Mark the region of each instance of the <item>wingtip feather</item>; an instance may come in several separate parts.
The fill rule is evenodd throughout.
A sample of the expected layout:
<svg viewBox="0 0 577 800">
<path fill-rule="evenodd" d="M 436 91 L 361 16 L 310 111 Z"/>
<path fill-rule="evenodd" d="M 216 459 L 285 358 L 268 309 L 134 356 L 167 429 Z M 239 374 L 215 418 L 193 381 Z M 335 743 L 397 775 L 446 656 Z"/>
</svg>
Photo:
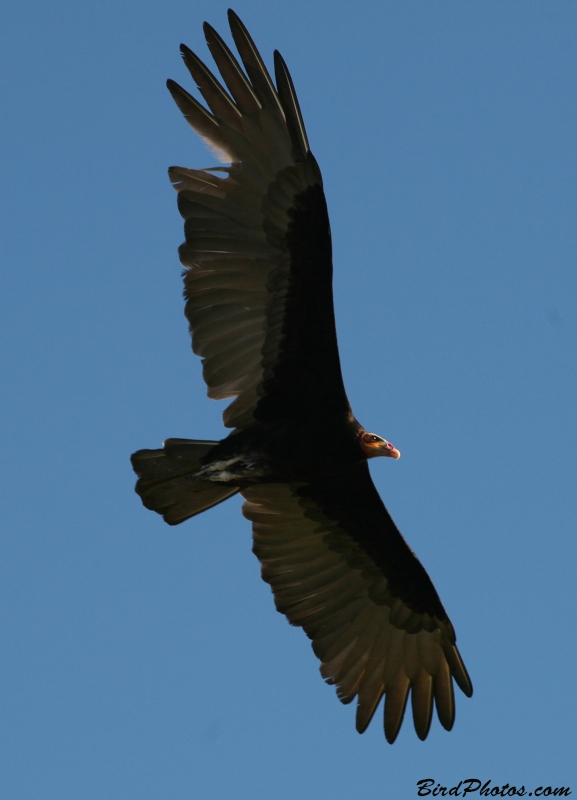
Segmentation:
<svg viewBox="0 0 577 800">
<path fill-rule="evenodd" d="M 390 744 L 394 743 L 398 735 L 404 718 L 410 687 L 410 682 L 403 670 L 398 674 L 392 686 L 387 688 L 384 711 L 384 731 L 386 740 Z"/>
<path fill-rule="evenodd" d="M 228 19 L 232 35 L 251 83 L 256 93 L 263 104 L 271 109 L 276 109 L 283 119 L 284 113 L 276 88 L 253 40 L 242 21 L 232 9 L 228 9 Z"/>
<path fill-rule="evenodd" d="M 420 670 L 422 671 L 412 687 L 411 698 L 414 726 L 418 737 L 422 742 L 426 739 L 429 732 L 432 720 L 433 704 L 433 678 L 424 670 Z"/>
<path fill-rule="evenodd" d="M 240 109 L 248 114 L 257 114 L 262 107 L 251 85 L 234 55 L 218 33 L 209 23 L 205 22 L 203 28 L 207 44 L 219 71 L 229 91 Z"/>
<path fill-rule="evenodd" d="M 188 123 L 201 138 L 213 154 L 222 161 L 226 163 L 236 160 L 231 152 L 230 145 L 226 142 L 219 129 L 218 123 L 214 116 L 208 111 L 191 95 L 182 87 L 172 79 L 168 79 L 166 85 L 174 101 Z"/>
<path fill-rule="evenodd" d="M 274 58 L 275 74 L 278 94 L 282 105 L 294 149 L 300 160 L 304 160 L 310 149 L 301 111 L 294 85 L 289 71 L 283 58 L 279 51 L 275 49 Z"/>
</svg>

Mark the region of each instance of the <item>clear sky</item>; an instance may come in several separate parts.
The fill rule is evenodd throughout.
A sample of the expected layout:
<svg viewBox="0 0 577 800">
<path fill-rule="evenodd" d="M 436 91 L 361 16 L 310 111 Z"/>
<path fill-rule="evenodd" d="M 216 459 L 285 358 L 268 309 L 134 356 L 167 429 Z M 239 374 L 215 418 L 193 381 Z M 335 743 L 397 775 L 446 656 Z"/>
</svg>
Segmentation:
<svg viewBox="0 0 577 800">
<path fill-rule="evenodd" d="M 276 613 L 268 585 L 262 583 L 238 497 L 174 530 L 139 504 L 128 458 L 135 449 L 158 446 L 166 436 L 221 438 L 221 405 L 207 400 L 198 359 L 189 350 L 177 253 L 183 227 L 165 169 L 171 164 L 202 167 L 215 164 L 183 120 L 163 84 L 168 76 L 192 86 L 178 53 L 181 40 L 208 59 L 201 24 L 206 19 L 228 38 L 225 3 L 205 0 L 61 0 L 5 2 L 0 26 L 2 239 L 2 514 L 0 672 L 0 796 L 12 800 L 164 800 L 412 798 L 419 779 L 431 778 L 448 787 L 468 778 L 526 787 L 577 786 L 576 608 L 577 204 L 577 5 L 569 0 L 347 0 L 237 0 L 235 5 L 269 65 L 277 47 L 293 72 L 313 152 L 323 171 L 334 236 L 337 323 L 346 384 L 357 418 L 401 449 L 402 460 L 378 459 L 371 472 L 392 515 L 431 575 L 457 630 L 459 645 L 476 689 L 470 701 L 457 690 L 457 720 L 450 734 L 435 719 L 427 742 L 418 741 L 408 717 L 393 748 L 384 742 L 380 711 L 363 737 L 354 732 L 354 707 L 343 707 L 321 678 L 306 636 Z"/>
</svg>

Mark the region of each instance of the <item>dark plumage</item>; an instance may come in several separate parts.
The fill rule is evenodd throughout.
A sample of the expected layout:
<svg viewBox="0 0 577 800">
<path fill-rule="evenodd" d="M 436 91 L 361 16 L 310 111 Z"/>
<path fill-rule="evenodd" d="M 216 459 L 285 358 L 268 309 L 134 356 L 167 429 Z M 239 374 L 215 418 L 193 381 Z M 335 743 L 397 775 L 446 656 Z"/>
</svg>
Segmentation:
<svg viewBox="0 0 577 800">
<path fill-rule="evenodd" d="M 139 478 L 136 488 L 145 506 L 161 514 L 170 525 L 178 524 L 240 491 L 246 500 L 242 513 L 253 522 L 254 552 L 261 561 L 263 579 L 271 585 L 278 610 L 307 633 L 321 662 L 321 672 L 345 703 L 358 698 L 357 729 L 364 732 L 383 694 L 385 699 L 384 726 L 388 742 L 396 740 L 410 692 L 417 735 L 424 740 L 430 727 L 434 699 L 442 726 L 450 730 L 454 720 L 453 678 L 468 697 L 473 691 L 456 646 L 453 627 L 425 570 L 398 531 L 371 481 L 366 458 L 401 455 L 385 439 L 366 432 L 353 416 L 342 381 L 333 310 L 330 226 L 320 172 L 309 146 L 292 81 L 280 54 L 275 53 L 276 88 L 238 16 L 229 11 L 231 29 L 245 72 L 217 33 L 205 23 L 206 40 L 224 81 L 226 90 L 196 55 L 183 45 L 182 56 L 210 110 L 171 80 L 167 85 L 189 124 L 228 166 L 205 171 L 174 167 L 169 172 L 185 222 L 185 242 L 179 250 L 185 273 L 186 316 L 189 320 L 194 352 L 202 357 L 209 398 L 236 397 L 224 412 L 224 424 L 235 430 L 221 442 L 168 439 L 161 450 L 139 450 L 131 459 Z"/>
</svg>

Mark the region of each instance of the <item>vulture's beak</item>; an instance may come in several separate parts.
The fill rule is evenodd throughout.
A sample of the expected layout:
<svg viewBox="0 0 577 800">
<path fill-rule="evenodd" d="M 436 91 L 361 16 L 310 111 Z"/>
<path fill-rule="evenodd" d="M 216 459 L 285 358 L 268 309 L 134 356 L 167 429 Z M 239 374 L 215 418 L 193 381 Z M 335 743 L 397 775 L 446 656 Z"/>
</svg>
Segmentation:
<svg viewBox="0 0 577 800">
<path fill-rule="evenodd" d="M 396 459 L 399 459 L 401 455 L 400 451 L 394 447 L 391 443 L 385 442 L 379 449 L 377 455 L 382 456 L 392 457 Z"/>
</svg>

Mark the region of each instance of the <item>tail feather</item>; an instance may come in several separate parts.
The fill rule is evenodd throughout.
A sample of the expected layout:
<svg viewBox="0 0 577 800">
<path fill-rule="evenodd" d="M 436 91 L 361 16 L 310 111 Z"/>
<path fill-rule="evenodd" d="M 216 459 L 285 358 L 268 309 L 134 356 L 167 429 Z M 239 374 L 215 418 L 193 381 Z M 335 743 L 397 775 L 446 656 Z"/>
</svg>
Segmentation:
<svg viewBox="0 0 577 800">
<path fill-rule="evenodd" d="M 173 438 L 165 441 L 162 449 L 151 450 L 145 449 L 135 452 L 131 457 L 132 466 L 139 479 L 136 484 L 135 490 L 140 496 L 145 507 L 162 515 L 165 521 L 171 525 L 176 525 L 197 514 L 221 502 L 239 491 L 238 487 L 225 484 L 215 483 L 195 477 L 194 474 L 201 468 L 208 453 L 218 442 L 214 441 L 177 439 Z"/>
</svg>

